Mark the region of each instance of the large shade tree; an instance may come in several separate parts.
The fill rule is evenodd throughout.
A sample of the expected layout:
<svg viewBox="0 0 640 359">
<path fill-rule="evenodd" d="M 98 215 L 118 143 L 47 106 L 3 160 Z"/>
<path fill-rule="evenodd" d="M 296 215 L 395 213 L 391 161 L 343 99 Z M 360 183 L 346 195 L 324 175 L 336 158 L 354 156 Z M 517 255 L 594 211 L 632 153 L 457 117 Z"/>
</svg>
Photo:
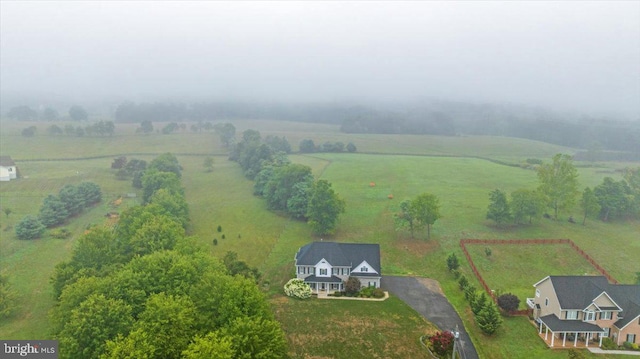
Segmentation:
<svg viewBox="0 0 640 359">
<path fill-rule="evenodd" d="M 552 163 L 546 163 L 539 166 L 537 174 L 539 181 L 539 191 L 546 196 L 547 202 L 554 212 L 554 219 L 557 219 L 560 210 L 567 208 L 574 204 L 578 193 L 578 174 L 577 170 L 573 164 L 571 156 L 566 154 L 556 154 L 552 159 Z"/>
<path fill-rule="evenodd" d="M 331 187 L 331 184 L 325 180 L 319 180 L 312 186 L 307 212 L 308 222 L 314 232 L 321 235 L 333 233 L 337 225 L 339 215 L 345 211 L 345 203 Z"/>
</svg>

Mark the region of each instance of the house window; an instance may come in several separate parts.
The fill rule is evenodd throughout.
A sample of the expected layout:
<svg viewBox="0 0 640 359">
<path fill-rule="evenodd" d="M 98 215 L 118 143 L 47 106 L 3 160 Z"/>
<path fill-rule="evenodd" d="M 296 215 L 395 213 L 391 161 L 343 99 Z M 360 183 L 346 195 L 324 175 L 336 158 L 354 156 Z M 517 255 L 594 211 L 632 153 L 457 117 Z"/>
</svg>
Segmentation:
<svg viewBox="0 0 640 359">
<path fill-rule="evenodd" d="M 549 304 L 549 298 L 545 298 L 545 306 L 548 306 Z"/>
<path fill-rule="evenodd" d="M 604 320 L 608 320 L 612 319 L 612 312 L 610 311 L 602 311 L 600 315 L 600 319 Z"/>
<path fill-rule="evenodd" d="M 634 334 L 627 334 L 626 341 L 627 342 L 631 343 L 635 343 L 636 335 Z"/>
<path fill-rule="evenodd" d="M 578 317 L 578 311 L 576 310 L 572 310 L 574 311 L 567 311 L 566 318 L 568 320 L 576 320 Z"/>
<path fill-rule="evenodd" d="M 609 337 L 610 333 L 610 328 L 604 328 L 603 331 L 604 329 L 603 337 Z"/>
<path fill-rule="evenodd" d="M 320 275 L 327 275 L 327 269 L 325 268 L 321 268 L 320 271 Z"/>
<path fill-rule="evenodd" d="M 540 297 L 540 290 L 538 289 L 537 288 L 535 293 L 536 297 Z"/>
<path fill-rule="evenodd" d="M 585 314 L 585 321 L 594 321 L 595 319 L 595 312 L 593 311 L 587 311 Z"/>
<path fill-rule="evenodd" d="M 368 272 L 368 267 L 364 266 L 360 268 L 360 271 L 363 272 Z"/>
</svg>

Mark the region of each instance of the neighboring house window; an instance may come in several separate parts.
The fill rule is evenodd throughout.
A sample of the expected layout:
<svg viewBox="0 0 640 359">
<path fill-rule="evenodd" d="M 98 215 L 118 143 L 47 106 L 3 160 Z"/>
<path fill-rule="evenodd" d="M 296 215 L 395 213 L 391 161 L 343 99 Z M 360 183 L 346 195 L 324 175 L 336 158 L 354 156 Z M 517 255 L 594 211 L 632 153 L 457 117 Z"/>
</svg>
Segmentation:
<svg viewBox="0 0 640 359">
<path fill-rule="evenodd" d="M 576 320 L 578 317 L 578 311 L 576 310 L 572 310 L 574 311 L 567 311 L 566 319 L 569 320 Z"/>
<path fill-rule="evenodd" d="M 627 342 L 631 343 L 635 343 L 636 335 L 634 334 L 627 334 L 626 341 Z"/>
<path fill-rule="evenodd" d="M 545 298 L 545 306 L 548 306 L 549 304 L 549 298 Z"/>
<path fill-rule="evenodd" d="M 600 319 L 604 320 L 608 320 L 612 319 L 612 312 L 610 311 L 602 311 L 600 315 Z"/>
<path fill-rule="evenodd" d="M 610 333 L 610 328 L 605 328 L 603 329 L 604 331 L 603 337 L 609 337 Z"/>
<path fill-rule="evenodd" d="M 536 297 L 540 297 L 540 290 L 538 289 L 537 288 L 535 293 Z"/>
<path fill-rule="evenodd" d="M 595 319 L 595 312 L 593 311 L 587 311 L 585 315 L 585 321 L 594 321 Z"/>
<path fill-rule="evenodd" d="M 364 266 L 360 268 L 360 271 L 363 272 L 368 272 L 368 267 Z"/>
<path fill-rule="evenodd" d="M 325 268 L 321 269 L 320 270 L 320 275 L 327 275 L 327 269 Z"/>
</svg>

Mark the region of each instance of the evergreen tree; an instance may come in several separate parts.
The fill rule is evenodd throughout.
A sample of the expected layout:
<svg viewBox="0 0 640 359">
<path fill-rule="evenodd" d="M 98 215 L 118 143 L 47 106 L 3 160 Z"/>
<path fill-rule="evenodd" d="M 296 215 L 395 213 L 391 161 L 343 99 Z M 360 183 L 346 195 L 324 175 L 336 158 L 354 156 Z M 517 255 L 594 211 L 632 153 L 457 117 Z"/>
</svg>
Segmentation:
<svg viewBox="0 0 640 359">
<path fill-rule="evenodd" d="M 482 308 L 476 316 L 476 321 L 481 330 L 487 335 L 491 335 L 495 333 L 501 325 L 503 321 L 501 317 L 500 313 L 497 307 L 493 301 L 489 300 L 486 305 Z"/>
</svg>

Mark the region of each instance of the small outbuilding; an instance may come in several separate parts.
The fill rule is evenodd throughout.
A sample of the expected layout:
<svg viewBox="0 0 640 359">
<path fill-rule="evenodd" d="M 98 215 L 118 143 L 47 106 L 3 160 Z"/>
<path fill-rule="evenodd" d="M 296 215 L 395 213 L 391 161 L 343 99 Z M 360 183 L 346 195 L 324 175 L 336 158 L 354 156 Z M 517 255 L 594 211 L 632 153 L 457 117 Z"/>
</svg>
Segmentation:
<svg viewBox="0 0 640 359">
<path fill-rule="evenodd" d="M 9 181 L 17 178 L 17 168 L 14 162 L 10 156 L 0 156 L 0 181 Z"/>
</svg>

